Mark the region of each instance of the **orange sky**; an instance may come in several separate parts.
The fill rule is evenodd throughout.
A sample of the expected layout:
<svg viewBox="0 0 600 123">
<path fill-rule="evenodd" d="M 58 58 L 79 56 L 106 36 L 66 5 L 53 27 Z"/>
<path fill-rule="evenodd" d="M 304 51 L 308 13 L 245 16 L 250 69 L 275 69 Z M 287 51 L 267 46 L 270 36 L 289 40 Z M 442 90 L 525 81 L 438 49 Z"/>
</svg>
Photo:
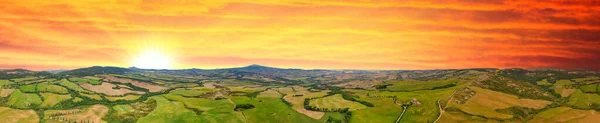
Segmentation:
<svg viewBox="0 0 600 123">
<path fill-rule="evenodd" d="M 165 2 L 157 0 L 135 1 L 85 0 L 67 1 L 41 0 L 37 1 L 13 0 L 0 0 L 0 68 L 23 68 L 35 70 L 70 69 L 97 65 L 129 67 L 136 56 L 149 47 L 159 50 L 173 58 L 175 68 L 215 68 L 234 67 L 256 64 L 287 68 L 362 69 L 431 69 L 491 67 L 498 68 L 518 67 L 523 68 L 583 68 L 600 71 L 600 2 L 571 2 L 567 0 L 514 1 L 491 0 L 484 2 L 477 0 L 436 0 L 415 2 L 400 0 L 378 1 L 319 0 L 293 1 L 278 0 L 254 2 L 231 0 L 205 0 L 197 2 Z"/>
</svg>

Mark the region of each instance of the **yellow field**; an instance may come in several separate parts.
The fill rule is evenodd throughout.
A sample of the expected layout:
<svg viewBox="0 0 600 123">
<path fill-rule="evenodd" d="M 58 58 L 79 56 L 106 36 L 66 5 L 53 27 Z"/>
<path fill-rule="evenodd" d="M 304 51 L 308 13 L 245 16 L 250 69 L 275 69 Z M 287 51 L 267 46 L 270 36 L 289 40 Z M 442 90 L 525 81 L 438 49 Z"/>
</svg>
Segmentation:
<svg viewBox="0 0 600 123">
<path fill-rule="evenodd" d="M 496 121 L 492 119 L 488 119 L 475 116 L 471 116 L 463 113 L 461 112 L 444 112 L 442 116 L 440 117 L 439 122 L 442 123 L 497 123 L 500 121 Z"/>
<path fill-rule="evenodd" d="M 107 122 L 100 119 L 109 112 L 109 108 L 103 105 L 94 105 L 78 113 L 64 115 L 53 117 L 50 119 L 47 120 L 52 120 L 57 121 L 55 120 L 62 121 L 69 121 L 74 122 L 72 121 L 81 122 L 87 121 L 95 123 L 103 123 Z M 66 119 L 64 120 L 59 120 L 61 119 Z"/>
<path fill-rule="evenodd" d="M 318 108 L 335 109 L 340 109 L 349 108 L 350 111 L 358 110 L 359 109 L 366 108 L 366 106 L 356 102 L 350 101 L 343 99 L 341 94 L 338 94 L 334 95 L 321 98 L 310 100 L 310 105 Z"/>
<path fill-rule="evenodd" d="M 10 95 L 14 90 L 15 89 L 0 89 L 0 97 L 6 97 Z"/>
<path fill-rule="evenodd" d="M 39 121 L 38 115 L 32 110 L 18 110 L 5 107 L 0 107 L 0 118 L 2 121 L 0 122 L 7 123 L 38 123 Z"/>
<path fill-rule="evenodd" d="M 50 93 L 40 93 L 41 96 L 42 94 L 43 99 L 43 103 L 40 105 L 43 107 L 51 107 L 61 102 L 62 101 L 67 100 L 72 98 L 71 95 L 62 95 Z"/>
<path fill-rule="evenodd" d="M 508 108 L 514 106 L 528 107 L 529 108 L 540 109 L 551 103 L 550 101 L 540 100 L 524 99 L 520 99 L 516 96 L 494 91 L 471 86 L 470 89 L 476 91 L 476 95 L 474 96 L 464 104 L 460 104 L 453 101 L 450 102 L 450 106 L 458 108 L 465 112 L 472 114 L 481 115 L 490 118 L 509 119 L 513 117 L 512 115 L 508 114 L 501 113 L 494 111 L 497 109 L 501 109 Z"/>
<path fill-rule="evenodd" d="M 98 95 L 87 94 L 81 93 L 80 94 L 80 95 L 91 98 L 95 100 L 102 100 L 102 97 Z"/>
<path fill-rule="evenodd" d="M 282 95 L 278 92 L 274 90 L 271 89 L 260 93 L 257 97 L 267 97 L 280 98 L 281 96 Z"/>
<path fill-rule="evenodd" d="M 527 122 L 538 123 L 556 123 L 560 122 L 579 123 L 592 123 L 600 121 L 600 112 L 599 112 L 592 110 L 582 110 L 574 109 L 567 107 L 557 107 L 559 108 L 555 108 L 544 111 L 537 114 L 537 115 L 531 120 Z"/>
<path fill-rule="evenodd" d="M 286 96 L 282 98 L 289 103 L 292 104 L 292 108 L 298 112 L 308 116 L 315 119 L 321 119 L 325 114 L 324 112 L 312 111 L 304 109 L 304 105 L 303 105 L 305 98 L 321 97 L 327 95 L 327 94 L 330 90 L 321 91 L 317 92 L 312 92 L 307 89 L 303 87 L 297 86 L 290 86 L 292 87 L 278 88 L 277 90 L 282 93 L 286 94 Z"/>
</svg>

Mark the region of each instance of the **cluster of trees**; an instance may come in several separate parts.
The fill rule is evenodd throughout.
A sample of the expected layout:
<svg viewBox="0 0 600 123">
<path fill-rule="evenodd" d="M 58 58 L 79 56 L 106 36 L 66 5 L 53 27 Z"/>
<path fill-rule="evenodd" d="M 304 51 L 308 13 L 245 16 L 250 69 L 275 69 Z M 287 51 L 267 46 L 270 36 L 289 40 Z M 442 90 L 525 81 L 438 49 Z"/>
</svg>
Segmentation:
<svg viewBox="0 0 600 123">
<path fill-rule="evenodd" d="M 79 113 L 81 111 L 76 111 L 72 112 L 60 112 L 52 114 L 50 114 L 50 117 L 54 117 L 58 116 L 67 115 Z"/>
<path fill-rule="evenodd" d="M 93 121 L 87 120 L 81 120 L 79 121 L 66 118 L 62 117 L 50 117 L 50 119 L 53 119 L 69 123 L 94 123 Z"/>
<path fill-rule="evenodd" d="M 374 87 L 377 89 L 385 89 L 389 86 L 393 84 L 385 84 L 383 85 L 375 85 Z"/>
<path fill-rule="evenodd" d="M 307 110 L 319 111 L 324 112 L 345 112 L 349 111 L 349 108 L 339 108 L 335 109 L 327 108 L 320 108 L 313 106 L 309 106 Z"/>
<path fill-rule="evenodd" d="M 374 98 L 393 98 L 397 96 L 388 96 L 390 95 L 386 96 L 373 96 L 369 94 L 371 93 L 367 93 L 367 97 Z"/>
<path fill-rule="evenodd" d="M 255 106 L 251 104 L 237 104 L 235 108 L 236 111 L 242 111 L 243 110 L 255 108 Z"/>
</svg>

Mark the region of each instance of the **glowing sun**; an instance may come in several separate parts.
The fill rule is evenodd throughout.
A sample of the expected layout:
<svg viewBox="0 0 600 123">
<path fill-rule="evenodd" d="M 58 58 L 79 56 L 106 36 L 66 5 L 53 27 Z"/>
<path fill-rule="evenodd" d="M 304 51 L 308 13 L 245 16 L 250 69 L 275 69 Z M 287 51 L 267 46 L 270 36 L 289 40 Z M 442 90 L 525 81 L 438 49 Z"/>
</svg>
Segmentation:
<svg viewBox="0 0 600 123">
<path fill-rule="evenodd" d="M 170 57 L 159 51 L 153 50 L 146 50 L 140 54 L 135 58 L 134 63 L 133 62 L 134 67 L 146 69 L 171 69 L 172 67 L 172 60 Z"/>
</svg>

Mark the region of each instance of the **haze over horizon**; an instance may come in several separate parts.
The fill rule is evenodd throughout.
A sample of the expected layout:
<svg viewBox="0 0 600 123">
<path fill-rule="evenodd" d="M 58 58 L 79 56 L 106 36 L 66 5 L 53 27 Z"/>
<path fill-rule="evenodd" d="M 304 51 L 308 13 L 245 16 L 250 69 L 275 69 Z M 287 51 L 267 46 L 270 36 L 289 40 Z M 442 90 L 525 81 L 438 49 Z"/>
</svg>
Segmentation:
<svg viewBox="0 0 600 123">
<path fill-rule="evenodd" d="M 355 1 L 239 1 L 174 1 L 165 2 L 156 0 L 119 1 L 12 1 L 0 0 L 0 55 L 0 69 L 20 68 L 34 70 L 73 69 L 94 66 L 107 66 L 181 69 L 190 68 L 229 68 L 257 64 L 281 68 L 326 69 L 379 69 L 384 70 L 429 69 L 492 68 L 548 68 L 600 70 L 600 18 L 600 3 L 592 1 L 531 1 L 527 0 L 509 1 L 496 0 L 488 1 L 465 1 L 461 0 L 442 2 L 431 1 L 409 2 L 375 1 L 371 2 Z"/>
</svg>

